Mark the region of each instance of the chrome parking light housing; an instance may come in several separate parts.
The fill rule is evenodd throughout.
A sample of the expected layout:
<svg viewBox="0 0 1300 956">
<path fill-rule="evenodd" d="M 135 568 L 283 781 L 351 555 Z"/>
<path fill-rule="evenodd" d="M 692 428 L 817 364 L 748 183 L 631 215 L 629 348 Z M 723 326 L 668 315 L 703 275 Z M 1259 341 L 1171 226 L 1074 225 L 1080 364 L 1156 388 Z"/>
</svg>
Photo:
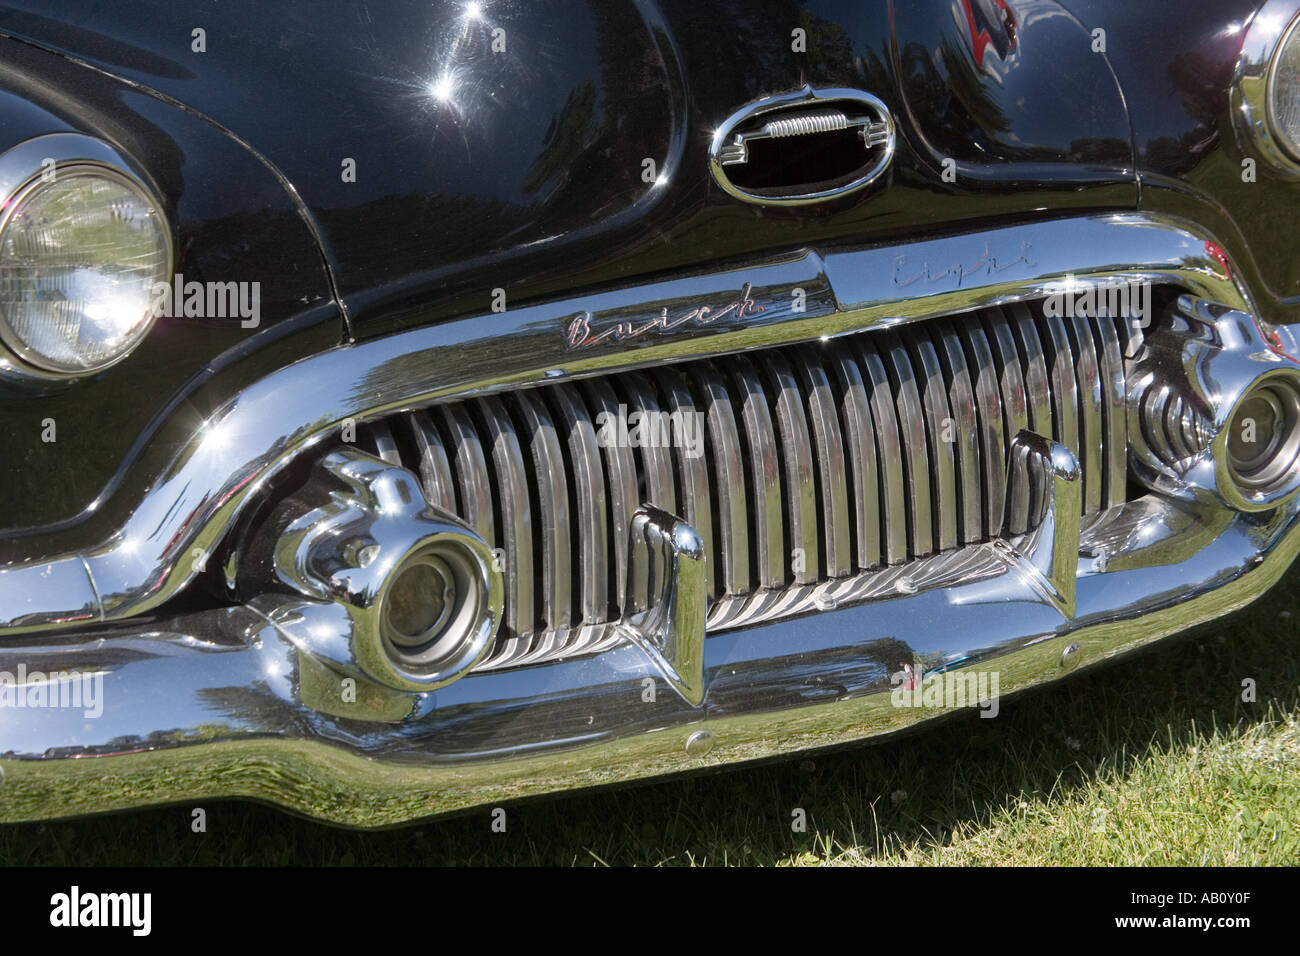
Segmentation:
<svg viewBox="0 0 1300 956">
<path fill-rule="evenodd" d="M 314 602 L 342 609 L 342 624 L 304 630 L 303 648 L 346 675 L 406 691 L 427 691 L 445 685 L 469 672 L 489 651 L 501 617 L 502 595 L 501 573 L 487 544 L 450 516 L 435 513 L 426 502 L 417 480 L 408 472 L 356 451 L 338 450 L 324 457 L 308 485 L 283 503 L 240 542 L 234 554 L 237 593 L 248 599 L 282 588 Z M 434 591 L 411 587 L 410 576 L 426 573 L 439 585 Z M 407 620 L 417 623 L 405 628 L 397 625 Z"/>
<path fill-rule="evenodd" d="M 1300 488 L 1300 368 L 1266 338 L 1253 316 L 1221 305 L 1183 297 L 1172 314 L 1172 326 L 1145 336 L 1132 375 L 1130 445 L 1135 476 L 1159 492 L 1194 499 L 1205 495 L 1238 512 L 1264 511 L 1290 500 Z M 1252 409 L 1268 421 L 1255 422 Z M 1256 439 L 1257 425 L 1267 430 Z M 1252 454 L 1249 445 L 1263 446 Z"/>
</svg>

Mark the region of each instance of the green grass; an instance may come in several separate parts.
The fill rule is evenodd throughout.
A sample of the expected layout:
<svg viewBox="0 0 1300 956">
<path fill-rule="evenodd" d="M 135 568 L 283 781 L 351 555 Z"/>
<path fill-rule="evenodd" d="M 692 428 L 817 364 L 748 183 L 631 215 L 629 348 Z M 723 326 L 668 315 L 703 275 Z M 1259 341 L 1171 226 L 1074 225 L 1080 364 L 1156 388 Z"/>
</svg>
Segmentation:
<svg viewBox="0 0 1300 956">
<path fill-rule="evenodd" d="M 998 719 L 981 719 L 973 712 L 876 746 L 646 786 L 542 800 L 509 808 L 506 833 L 492 833 L 488 811 L 371 834 L 325 827 L 266 807 L 233 801 L 206 803 L 207 833 L 192 833 L 190 806 L 72 821 L 0 827 L 0 864 L 460 864 L 621 865 L 744 864 L 1231 865 L 1300 863 L 1300 567 L 1245 613 L 1050 688 L 1005 701 Z M 1242 702 L 1242 680 L 1257 682 L 1257 701 Z M 790 829 L 795 807 L 807 814 L 807 832 Z"/>
</svg>

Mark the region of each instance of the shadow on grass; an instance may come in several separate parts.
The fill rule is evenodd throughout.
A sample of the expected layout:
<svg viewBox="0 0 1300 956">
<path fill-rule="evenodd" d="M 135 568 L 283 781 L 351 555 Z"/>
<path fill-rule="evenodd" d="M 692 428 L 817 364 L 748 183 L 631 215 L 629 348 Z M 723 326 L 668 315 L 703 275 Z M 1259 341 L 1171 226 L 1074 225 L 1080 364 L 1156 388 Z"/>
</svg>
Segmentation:
<svg viewBox="0 0 1300 956">
<path fill-rule="evenodd" d="M 1258 724 L 1268 712 L 1295 712 L 1300 684 L 1300 573 L 1298 566 L 1252 609 L 1062 683 L 1002 702 L 1000 717 L 989 721 L 973 711 L 874 746 L 643 786 L 535 801 L 508 809 L 506 833 L 492 833 L 489 810 L 370 834 L 331 828 L 250 803 L 231 801 L 208 803 L 206 833 L 191 833 L 191 806 L 72 821 L 0 827 L 0 864 L 556 864 L 769 863 L 819 858 L 829 842 L 870 857 L 911 845 L 922 851 L 944 843 L 957 827 L 983 826 L 1001 810 L 1075 792 L 1104 768 L 1124 769 L 1150 750 L 1187 750 L 1207 731 Z M 1257 702 L 1244 704 L 1240 696 L 1245 677 L 1257 681 Z M 806 812 L 807 832 L 792 832 L 792 812 Z"/>
</svg>

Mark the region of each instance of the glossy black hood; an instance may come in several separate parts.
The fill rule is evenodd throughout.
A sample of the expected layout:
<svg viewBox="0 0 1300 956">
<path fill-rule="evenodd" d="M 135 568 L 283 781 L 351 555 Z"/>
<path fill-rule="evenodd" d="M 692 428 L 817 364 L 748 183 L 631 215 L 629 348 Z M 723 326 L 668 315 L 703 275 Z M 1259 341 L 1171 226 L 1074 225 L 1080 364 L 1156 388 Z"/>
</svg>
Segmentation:
<svg viewBox="0 0 1300 956">
<path fill-rule="evenodd" d="M 1106 59 L 1089 51 L 1087 32 L 1050 0 L 918 0 L 893 6 L 884 0 L 524 0 L 265 3 L 254 0 L 105 4 L 91 0 L 38 1 L 0 6 L 0 31 L 86 62 L 174 99 L 227 129 L 280 170 L 310 208 L 358 335 L 449 314 L 486 310 L 499 287 L 512 303 L 588 286 L 810 244 L 897 238 L 952 223 L 1069 208 L 1133 207 L 1136 193 L 1127 115 Z M 710 180 L 705 155 L 714 128 L 743 103 L 805 85 L 857 87 L 877 95 L 896 113 L 900 135 L 896 160 L 881 181 L 849 201 L 794 213 L 746 206 L 723 194 Z M 944 159 L 956 163 L 956 180 L 944 181 Z M 983 40 L 989 25 L 1015 36 Z"/>
</svg>

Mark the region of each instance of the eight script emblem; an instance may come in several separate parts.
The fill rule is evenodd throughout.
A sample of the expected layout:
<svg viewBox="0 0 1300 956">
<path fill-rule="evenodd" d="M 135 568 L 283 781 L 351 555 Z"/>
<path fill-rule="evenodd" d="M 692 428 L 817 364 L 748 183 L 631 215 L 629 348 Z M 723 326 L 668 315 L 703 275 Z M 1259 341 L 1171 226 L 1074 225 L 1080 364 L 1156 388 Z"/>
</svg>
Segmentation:
<svg viewBox="0 0 1300 956">
<path fill-rule="evenodd" d="M 623 341 L 634 339 L 651 332 L 667 332 L 689 323 L 707 325 L 729 316 L 740 319 L 764 312 L 765 308 L 751 297 L 751 284 L 745 283 L 740 297 L 719 308 L 700 306 L 676 315 L 670 315 L 668 307 L 662 308 L 657 315 L 640 323 L 634 320 L 620 320 L 610 327 L 595 333 L 591 330 L 592 314 L 586 311 L 577 313 L 567 325 L 566 343 L 569 348 L 585 348 L 608 340 Z"/>
<path fill-rule="evenodd" d="M 980 274 L 989 275 L 1006 270 L 1018 264 L 1032 266 L 1037 263 L 1031 256 L 1031 243 L 1025 242 L 1020 245 L 1020 254 L 1009 261 L 1003 261 L 991 252 L 986 243 L 982 256 L 968 264 L 956 263 L 937 271 L 927 261 L 916 271 L 909 274 L 906 255 L 898 255 L 894 260 L 892 281 L 895 286 L 905 287 L 921 280 L 929 282 L 954 278 L 959 289 L 967 278 Z"/>
</svg>

